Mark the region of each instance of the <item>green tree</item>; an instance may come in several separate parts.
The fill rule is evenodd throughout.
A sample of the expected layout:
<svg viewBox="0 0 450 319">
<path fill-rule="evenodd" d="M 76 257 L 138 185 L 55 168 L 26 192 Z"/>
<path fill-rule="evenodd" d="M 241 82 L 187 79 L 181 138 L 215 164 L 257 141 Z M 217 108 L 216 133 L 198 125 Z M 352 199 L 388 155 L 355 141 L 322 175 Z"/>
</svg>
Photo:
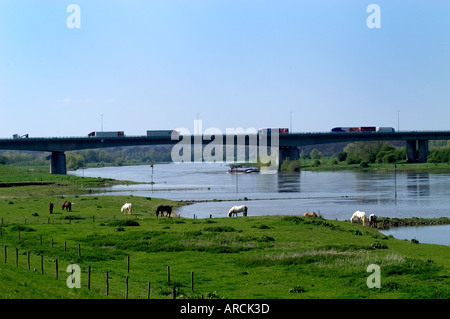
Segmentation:
<svg viewBox="0 0 450 319">
<path fill-rule="evenodd" d="M 66 155 L 66 165 L 68 170 L 75 170 L 81 167 L 84 167 L 84 164 L 85 160 L 83 156 L 81 154 L 73 152 L 68 152 Z"/>
<path fill-rule="evenodd" d="M 322 153 L 316 149 L 314 148 L 310 153 L 311 160 L 312 159 L 321 159 L 322 157 Z"/>
<path fill-rule="evenodd" d="M 381 151 L 388 151 L 394 149 L 390 144 L 384 141 L 372 141 L 368 142 L 356 142 L 348 144 L 343 150 L 348 154 L 347 158 L 347 162 L 357 162 L 359 159 L 359 162 L 375 163 L 377 159 L 377 154 Z M 348 159 L 350 156 L 350 160 Z"/>
</svg>

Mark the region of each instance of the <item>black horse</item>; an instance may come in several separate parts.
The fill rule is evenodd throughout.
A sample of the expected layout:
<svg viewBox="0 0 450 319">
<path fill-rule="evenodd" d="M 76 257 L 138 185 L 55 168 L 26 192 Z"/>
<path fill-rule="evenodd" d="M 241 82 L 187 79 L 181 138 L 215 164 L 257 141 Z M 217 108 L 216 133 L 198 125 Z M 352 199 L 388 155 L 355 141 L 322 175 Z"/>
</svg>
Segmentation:
<svg viewBox="0 0 450 319">
<path fill-rule="evenodd" d="M 172 206 L 164 205 L 159 205 L 157 208 L 156 213 L 156 217 L 160 216 L 159 215 L 160 212 L 162 217 L 163 215 L 164 217 L 164 212 L 168 213 L 165 215 L 169 217 L 170 217 L 172 212 Z"/>
</svg>

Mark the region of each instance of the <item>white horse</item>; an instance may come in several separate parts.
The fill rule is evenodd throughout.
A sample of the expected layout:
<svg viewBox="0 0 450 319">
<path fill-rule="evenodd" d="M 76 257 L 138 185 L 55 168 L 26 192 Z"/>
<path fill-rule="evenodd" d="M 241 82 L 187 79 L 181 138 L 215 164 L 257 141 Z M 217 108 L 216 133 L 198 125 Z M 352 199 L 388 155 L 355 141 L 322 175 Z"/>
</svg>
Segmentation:
<svg viewBox="0 0 450 319">
<path fill-rule="evenodd" d="M 374 227 L 376 227 L 377 223 L 377 216 L 374 214 L 370 214 L 369 219 L 369 226 Z"/>
<path fill-rule="evenodd" d="M 358 219 L 358 224 L 361 219 L 363 224 L 365 227 L 366 217 L 366 213 L 358 210 L 352 216 L 350 220 L 352 224 L 355 219 Z"/>
<path fill-rule="evenodd" d="M 125 213 L 127 210 L 129 215 L 130 214 L 131 216 L 132 212 L 132 204 L 130 203 L 126 203 L 122 206 L 121 211 L 121 212 L 125 214 Z"/>
<path fill-rule="evenodd" d="M 247 216 L 247 210 L 248 210 L 247 206 L 243 205 L 241 206 L 233 206 L 229 211 L 227 215 L 228 217 L 232 217 L 233 213 L 236 217 L 238 213 L 243 212 L 243 216 Z"/>
</svg>

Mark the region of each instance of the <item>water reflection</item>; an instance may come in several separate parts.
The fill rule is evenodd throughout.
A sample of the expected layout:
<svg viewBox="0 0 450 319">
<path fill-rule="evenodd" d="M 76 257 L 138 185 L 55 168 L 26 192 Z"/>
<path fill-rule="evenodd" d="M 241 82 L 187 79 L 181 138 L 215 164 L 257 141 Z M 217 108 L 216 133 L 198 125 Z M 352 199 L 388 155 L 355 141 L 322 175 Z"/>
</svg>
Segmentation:
<svg viewBox="0 0 450 319">
<path fill-rule="evenodd" d="M 300 187 L 300 174 L 301 173 L 298 172 L 294 173 L 285 173 L 273 174 L 278 177 L 277 178 L 277 189 L 279 193 L 300 193 L 301 188 Z"/>
<path fill-rule="evenodd" d="M 429 183 L 430 181 L 430 177 L 428 173 L 407 173 L 407 179 L 408 183 L 407 187 L 408 191 L 408 196 L 413 197 L 418 197 L 429 196 L 430 194 L 430 187 Z"/>
</svg>

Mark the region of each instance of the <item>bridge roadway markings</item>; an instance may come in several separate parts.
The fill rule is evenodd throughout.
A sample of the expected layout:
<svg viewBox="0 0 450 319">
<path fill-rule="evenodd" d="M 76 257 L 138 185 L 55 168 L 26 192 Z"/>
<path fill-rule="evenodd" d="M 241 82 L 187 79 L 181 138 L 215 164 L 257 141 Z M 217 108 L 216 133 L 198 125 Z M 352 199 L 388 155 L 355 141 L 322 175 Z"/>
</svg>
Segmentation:
<svg viewBox="0 0 450 319">
<path fill-rule="evenodd" d="M 401 140 L 406 141 L 407 155 L 408 161 L 413 162 L 425 162 L 428 155 L 428 140 L 450 140 L 450 131 L 402 131 L 398 132 L 333 132 L 301 133 L 279 134 L 280 157 L 279 166 L 287 156 L 292 160 L 298 159 L 298 153 L 294 149 L 300 146 L 344 142 L 367 141 L 388 141 Z M 66 164 L 64 152 L 76 150 L 122 146 L 145 145 L 174 145 L 180 142 L 180 140 L 172 140 L 167 137 L 126 136 L 122 137 L 73 137 L 0 139 L 0 149 L 7 150 L 18 150 L 41 151 L 52 152 L 51 163 L 51 172 L 55 174 L 66 174 Z M 213 140 L 191 135 L 191 144 L 200 140 L 205 145 L 210 144 Z M 223 135 L 223 145 L 225 145 L 229 137 Z M 233 135 L 233 140 L 235 144 L 240 135 Z M 246 135 L 245 143 L 248 144 L 250 139 L 250 135 Z M 267 143 L 270 147 L 270 138 Z"/>
</svg>

